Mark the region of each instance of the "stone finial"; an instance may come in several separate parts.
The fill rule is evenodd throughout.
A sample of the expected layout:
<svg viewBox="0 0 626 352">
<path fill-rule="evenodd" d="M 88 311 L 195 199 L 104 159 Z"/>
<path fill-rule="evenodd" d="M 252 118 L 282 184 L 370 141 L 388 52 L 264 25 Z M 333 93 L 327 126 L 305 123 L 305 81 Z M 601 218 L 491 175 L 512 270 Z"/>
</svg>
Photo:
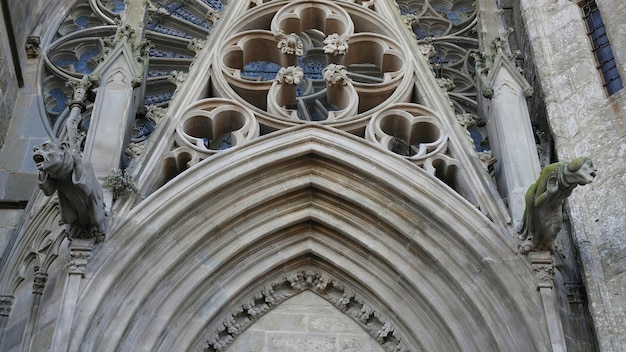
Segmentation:
<svg viewBox="0 0 626 352">
<path fill-rule="evenodd" d="M 340 65 L 332 64 L 328 64 L 326 68 L 323 70 L 322 74 L 325 80 L 331 85 L 336 85 L 340 84 L 345 86 L 349 80 L 348 76 L 348 72 L 344 65 Z"/>
<path fill-rule="evenodd" d="M 103 199 L 103 190 L 95 175 L 90 162 L 85 160 L 76 152 L 71 149 L 68 143 L 46 142 L 34 149 L 33 159 L 39 171 L 38 183 L 45 195 L 51 196 L 58 190 L 58 195 L 61 218 L 66 227 L 66 231 L 70 238 L 95 238 L 96 242 L 103 240 L 107 225 L 107 216 Z"/>
<path fill-rule="evenodd" d="M 284 84 L 284 83 L 289 84 L 298 85 L 301 81 L 304 75 L 302 68 L 295 66 L 291 66 L 284 68 L 284 67 L 280 69 L 276 76 L 277 83 Z"/>
<path fill-rule="evenodd" d="M 324 39 L 323 43 L 324 45 L 323 49 L 325 54 L 334 55 L 332 56 L 342 55 L 346 55 L 348 50 L 348 41 L 347 35 L 340 35 L 336 33 L 332 33 L 328 37 Z"/>
<path fill-rule="evenodd" d="M 283 31 L 281 30 L 277 33 L 273 35 L 279 40 L 277 46 L 281 51 L 282 53 L 290 55 L 302 56 L 304 51 L 303 49 L 304 47 L 303 43 L 299 36 L 295 32 L 288 35 Z"/>
<path fill-rule="evenodd" d="M 553 163 L 543 169 L 537 181 L 529 187 L 525 197 L 526 206 L 522 220 L 518 230 L 519 238 L 522 242 L 520 246 L 520 252 L 524 254 L 533 251 L 552 250 L 552 244 L 562 226 L 563 220 L 563 204 L 566 199 L 578 185 L 585 185 L 591 183 L 596 175 L 596 171 L 591 160 L 586 157 L 580 157 L 568 162 Z"/>
</svg>

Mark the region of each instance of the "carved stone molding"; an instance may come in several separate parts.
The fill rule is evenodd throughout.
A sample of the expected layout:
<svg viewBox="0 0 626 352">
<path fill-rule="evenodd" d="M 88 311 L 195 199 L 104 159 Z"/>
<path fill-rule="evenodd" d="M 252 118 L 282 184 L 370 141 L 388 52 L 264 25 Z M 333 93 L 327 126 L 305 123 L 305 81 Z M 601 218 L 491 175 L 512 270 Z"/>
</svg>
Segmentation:
<svg viewBox="0 0 626 352">
<path fill-rule="evenodd" d="M 401 334 L 392 321 L 376 309 L 374 305 L 366 301 L 352 288 L 330 274 L 325 272 L 308 269 L 288 273 L 261 288 L 258 292 L 246 298 L 231 311 L 222 317 L 217 324 L 212 324 L 212 331 L 198 350 L 206 352 L 223 351 L 242 333 L 259 318 L 273 308 L 289 298 L 305 290 L 310 290 L 329 302 L 342 312 L 350 317 L 366 330 L 386 351 L 407 352 L 412 351 L 403 341 Z"/>
<path fill-rule="evenodd" d="M 1 295 L 0 298 L 0 316 L 7 316 L 10 314 L 13 304 L 15 297 L 11 295 Z"/>
</svg>

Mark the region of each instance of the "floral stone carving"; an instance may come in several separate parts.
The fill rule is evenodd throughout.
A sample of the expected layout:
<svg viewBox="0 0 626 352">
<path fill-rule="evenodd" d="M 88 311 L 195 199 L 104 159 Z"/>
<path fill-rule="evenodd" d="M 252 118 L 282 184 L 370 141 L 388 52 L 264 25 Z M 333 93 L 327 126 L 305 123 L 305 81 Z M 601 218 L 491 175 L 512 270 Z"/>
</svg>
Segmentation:
<svg viewBox="0 0 626 352">
<path fill-rule="evenodd" d="M 596 175 L 596 171 L 591 160 L 585 157 L 580 157 L 568 162 L 553 163 L 543 169 L 537 181 L 529 187 L 525 197 L 526 205 L 522 221 L 518 229 L 519 237 L 522 242 L 520 251 L 525 254 L 531 251 L 551 250 L 552 244 L 562 226 L 563 220 L 563 204 L 566 199 L 578 185 L 585 185 L 591 183 Z"/>
<path fill-rule="evenodd" d="M 58 144 L 49 141 L 35 148 L 33 158 L 39 171 L 38 180 L 39 186 L 46 196 L 52 196 L 57 190 L 62 221 L 66 226 L 66 231 L 71 238 L 95 238 L 96 242 L 102 241 L 106 231 L 107 217 L 103 199 L 103 193 L 102 188 L 94 173 L 90 162 L 86 161 L 65 142 Z"/>
</svg>

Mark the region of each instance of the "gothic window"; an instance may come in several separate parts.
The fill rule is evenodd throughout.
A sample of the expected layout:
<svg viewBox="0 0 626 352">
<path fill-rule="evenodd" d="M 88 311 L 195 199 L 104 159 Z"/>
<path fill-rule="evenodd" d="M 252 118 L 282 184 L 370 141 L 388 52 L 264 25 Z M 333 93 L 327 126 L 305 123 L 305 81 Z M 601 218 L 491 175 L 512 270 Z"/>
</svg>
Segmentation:
<svg viewBox="0 0 626 352">
<path fill-rule="evenodd" d="M 598 70 L 601 72 L 604 84 L 603 85 L 610 96 L 623 88 L 622 80 L 621 80 L 606 32 L 597 4 L 594 0 L 586 0 L 582 3 L 583 17 L 586 22 L 588 29 L 588 34 L 591 40 L 594 54 L 596 58 Z"/>
</svg>

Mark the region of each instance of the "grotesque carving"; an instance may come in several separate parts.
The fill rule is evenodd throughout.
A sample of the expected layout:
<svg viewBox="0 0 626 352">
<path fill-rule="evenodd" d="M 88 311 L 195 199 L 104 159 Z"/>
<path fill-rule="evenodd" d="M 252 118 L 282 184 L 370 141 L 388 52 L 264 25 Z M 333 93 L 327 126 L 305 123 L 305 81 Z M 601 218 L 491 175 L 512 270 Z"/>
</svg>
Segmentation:
<svg viewBox="0 0 626 352">
<path fill-rule="evenodd" d="M 526 206 L 522 221 L 518 230 L 521 243 L 521 253 L 538 250 L 551 250 L 551 246 L 562 226 L 563 220 L 562 207 L 566 198 L 571 195 L 574 188 L 579 185 L 585 185 L 591 183 L 596 175 L 591 159 L 584 157 L 579 157 L 570 162 L 562 162 L 551 164 L 543 169 L 538 180 L 528 188 L 525 199 Z"/>
<path fill-rule="evenodd" d="M 106 213 L 103 198 L 102 188 L 94 173 L 90 163 L 84 160 L 65 143 L 56 144 L 52 142 L 46 142 L 40 146 L 35 148 L 33 158 L 39 171 L 38 182 L 45 195 L 50 196 L 57 190 L 62 221 L 66 224 L 66 230 L 71 238 L 87 238 L 94 237 L 97 243 L 103 239 L 106 229 Z"/>
</svg>

